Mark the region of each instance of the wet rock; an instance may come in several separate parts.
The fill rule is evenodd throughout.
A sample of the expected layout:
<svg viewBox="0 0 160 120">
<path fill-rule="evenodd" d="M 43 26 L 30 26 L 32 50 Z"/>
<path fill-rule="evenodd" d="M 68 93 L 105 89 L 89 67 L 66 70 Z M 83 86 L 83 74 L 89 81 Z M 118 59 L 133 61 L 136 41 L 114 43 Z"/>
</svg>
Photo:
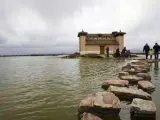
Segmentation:
<svg viewBox="0 0 160 120">
<path fill-rule="evenodd" d="M 120 102 L 119 98 L 114 95 L 113 93 L 107 92 L 99 92 L 95 94 L 90 94 L 84 99 L 80 102 L 79 108 L 79 112 L 82 113 L 86 112 L 93 113 L 97 113 L 103 116 L 104 115 L 118 115 L 120 111 L 121 107 L 120 109 Z"/>
<path fill-rule="evenodd" d="M 126 80 L 108 80 L 104 81 L 104 83 L 102 85 L 103 88 L 107 88 L 111 85 L 122 87 L 126 87 L 125 86 L 127 87 L 129 84 L 130 83 Z"/>
<path fill-rule="evenodd" d="M 145 68 L 148 68 L 149 66 L 149 62 L 147 61 L 139 61 L 135 62 L 131 62 L 131 66 L 134 67 L 138 67 L 143 68 L 141 67 Z"/>
<path fill-rule="evenodd" d="M 145 65 L 141 64 L 143 65 L 131 64 L 131 68 L 139 67 L 140 68 L 144 68 L 148 66 L 146 65 Z"/>
<path fill-rule="evenodd" d="M 125 72 L 129 71 L 131 68 L 131 66 L 128 62 L 128 64 L 122 67 L 122 71 Z"/>
<path fill-rule="evenodd" d="M 148 65 L 148 61 L 146 60 L 140 60 L 136 62 L 133 64 L 140 65 Z"/>
<path fill-rule="evenodd" d="M 79 58 L 80 56 L 80 54 L 79 53 L 76 53 L 72 54 L 65 56 L 61 57 L 64 58 L 69 58 L 67 59 L 71 58 L 71 59 L 75 58 Z"/>
<path fill-rule="evenodd" d="M 113 93 L 117 96 L 122 99 L 126 99 L 131 100 L 134 98 L 140 98 L 144 99 L 149 100 L 151 99 L 151 95 L 146 92 L 142 91 L 144 90 L 139 89 L 135 89 L 131 88 L 123 87 L 110 86 L 108 89 L 108 91 Z"/>
<path fill-rule="evenodd" d="M 120 72 L 119 74 L 119 78 L 121 76 L 126 76 L 130 74 L 127 72 Z"/>
<path fill-rule="evenodd" d="M 134 98 L 131 105 L 130 114 L 131 112 L 131 116 L 134 116 L 147 117 L 145 116 L 150 117 L 156 117 L 156 107 L 154 103 L 153 102 L 153 101 L 138 99 L 139 98 L 135 98 L 135 100 Z"/>
<path fill-rule="evenodd" d="M 131 65 L 131 68 L 133 68 L 139 70 L 144 70 L 149 71 L 150 69 L 149 65 Z M 140 69 L 138 69 L 138 68 L 139 68 Z"/>
<path fill-rule="evenodd" d="M 97 54 L 91 53 L 89 54 L 81 55 L 81 57 L 90 58 L 106 58 L 106 56 L 104 55 Z"/>
<path fill-rule="evenodd" d="M 81 120 L 103 120 L 97 116 L 94 115 L 90 113 L 83 113 L 81 117 Z"/>
<path fill-rule="evenodd" d="M 127 71 L 130 75 L 135 75 L 139 73 L 139 71 L 135 70 L 137 69 L 132 68 L 131 69 Z"/>
<path fill-rule="evenodd" d="M 149 70 L 149 68 L 145 67 L 146 68 L 142 67 L 144 68 L 141 67 L 136 66 L 132 67 L 131 68 L 129 67 L 123 67 L 122 70 L 123 72 L 127 72 L 132 75 L 135 75 L 139 73 L 147 73 Z"/>
<path fill-rule="evenodd" d="M 132 75 L 135 75 L 139 73 L 146 73 L 150 70 L 147 68 L 133 67 L 135 68 L 128 69 L 127 71 L 127 68 L 125 72 L 127 72 Z"/>
<path fill-rule="evenodd" d="M 61 57 L 64 58 L 69 58 L 67 59 L 72 58 L 70 59 L 78 58 L 82 58 L 80 57 L 87 58 L 106 58 L 106 56 L 104 55 L 94 54 L 90 54 L 80 55 L 79 53 L 76 53 L 72 54 L 65 56 Z"/>
<path fill-rule="evenodd" d="M 146 73 L 150 70 L 147 68 L 146 68 L 134 67 L 135 70 L 140 73 Z"/>
<path fill-rule="evenodd" d="M 156 61 L 157 60 L 148 60 L 148 63 L 152 63 Z"/>
<path fill-rule="evenodd" d="M 150 81 L 151 79 L 151 77 L 149 73 L 138 73 L 137 75 L 138 77 L 142 77 L 143 79 L 148 80 Z"/>
<path fill-rule="evenodd" d="M 123 73 L 124 72 L 128 72 L 131 68 L 123 67 L 125 68 L 122 68 Z"/>
<path fill-rule="evenodd" d="M 135 64 L 139 61 L 137 60 L 133 60 L 132 59 L 131 64 Z"/>
<path fill-rule="evenodd" d="M 138 81 L 142 81 L 144 79 L 142 77 L 138 77 L 134 75 L 129 75 L 125 76 L 120 76 L 120 79 L 124 80 L 128 80 L 130 84 L 131 83 L 137 83 Z"/>
<path fill-rule="evenodd" d="M 151 92 L 154 91 L 155 87 L 151 82 L 147 81 L 139 81 L 138 83 L 138 87 L 144 90 L 145 91 Z"/>
</svg>

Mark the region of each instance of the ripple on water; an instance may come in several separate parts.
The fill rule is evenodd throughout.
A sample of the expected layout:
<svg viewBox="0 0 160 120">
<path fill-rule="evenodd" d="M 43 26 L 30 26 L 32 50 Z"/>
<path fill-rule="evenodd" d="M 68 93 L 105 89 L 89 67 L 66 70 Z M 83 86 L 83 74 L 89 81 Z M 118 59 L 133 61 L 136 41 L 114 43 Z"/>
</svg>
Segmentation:
<svg viewBox="0 0 160 120">
<path fill-rule="evenodd" d="M 0 59 L 0 74 L 1 78 L 0 83 L 0 118 L 3 120 L 48 120 L 52 119 L 57 120 L 73 120 L 77 119 L 77 110 L 80 100 L 84 98 L 87 94 L 102 91 L 101 85 L 104 80 L 111 79 L 117 79 L 117 74 L 121 69 L 121 67 L 128 61 L 118 60 L 120 61 L 93 59 L 63 59 L 52 57 L 8 57 Z M 123 106 L 125 109 L 121 113 L 121 118 L 130 119 L 124 114 L 128 112 L 124 102 Z"/>
</svg>

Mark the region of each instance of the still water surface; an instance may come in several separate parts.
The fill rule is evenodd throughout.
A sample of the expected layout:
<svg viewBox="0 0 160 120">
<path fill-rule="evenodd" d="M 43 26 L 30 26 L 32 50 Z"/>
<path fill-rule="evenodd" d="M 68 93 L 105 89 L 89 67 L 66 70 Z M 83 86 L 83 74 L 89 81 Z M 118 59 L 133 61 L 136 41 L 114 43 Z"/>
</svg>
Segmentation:
<svg viewBox="0 0 160 120">
<path fill-rule="evenodd" d="M 0 57 L 0 120 L 77 120 L 77 110 L 80 100 L 84 98 L 87 94 L 102 91 L 101 86 L 102 82 L 107 79 L 117 79 L 117 73 L 121 71 L 122 66 L 129 61 L 119 60 L 113 60 L 91 59 L 63 59 L 56 57 L 46 57 Z M 153 79 L 152 81 L 156 87 L 156 91 L 152 94 L 153 100 L 157 106 L 157 118 L 160 118 L 160 101 L 160 73 L 158 64 L 153 63 L 151 66 L 151 74 Z M 120 118 L 114 119 L 115 120 L 130 120 L 129 111 L 129 106 L 124 102 L 122 102 L 122 109 L 120 113 Z"/>
</svg>

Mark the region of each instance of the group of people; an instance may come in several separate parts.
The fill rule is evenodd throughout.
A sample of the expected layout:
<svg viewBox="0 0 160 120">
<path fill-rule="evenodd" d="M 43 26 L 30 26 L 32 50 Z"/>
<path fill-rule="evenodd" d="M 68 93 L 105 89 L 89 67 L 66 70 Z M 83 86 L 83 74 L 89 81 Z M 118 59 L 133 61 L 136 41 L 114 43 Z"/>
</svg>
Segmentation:
<svg viewBox="0 0 160 120">
<path fill-rule="evenodd" d="M 154 44 L 153 49 L 151 48 L 150 47 L 147 43 L 143 48 L 143 52 L 145 52 L 145 53 L 146 58 L 147 60 L 149 55 L 151 60 L 154 53 L 155 59 L 156 60 L 158 60 L 159 56 L 160 47 L 157 42 L 156 44 L 155 42 L 155 46 Z"/>
<path fill-rule="evenodd" d="M 131 57 L 131 53 L 129 49 L 128 51 L 125 46 L 121 52 L 120 52 L 119 48 L 116 49 L 114 53 L 114 57 L 128 57 L 126 58 Z M 106 50 L 107 57 L 109 57 L 109 47 L 107 47 Z"/>
<path fill-rule="evenodd" d="M 156 60 L 158 60 L 159 57 L 160 45 L 157 44 L 159 43 L 155 43 L 155 46 L 154 44 L 153 49 L 151 48 L 150 47 L 147 43 L 146 44 L 143 48 L 143 52 L 145 52 L 145 54 L 147 60 L 149 55 L 151 60 L 154 53 L 154 55 Z M 116 49 L 114 53 L 114 57 L 128 57 L 126 58 L 131 57 L 131 53 L 129 49 L 128 51 L 125 46 L 121 52 L 120 52 L 119 48 Z M 109 56 L 109 47 L 106 47 L 106 52 L 108 58 Z"/>
<path fill-rule="evenodd" d="M 125 46 L 121 52 L 120 51 L 118 47 L 115 52 L 115 57 L 128 57 L 126 58 L 131 57 L 131 53 L 129 49 L 128 51 Z"/>
</svg>

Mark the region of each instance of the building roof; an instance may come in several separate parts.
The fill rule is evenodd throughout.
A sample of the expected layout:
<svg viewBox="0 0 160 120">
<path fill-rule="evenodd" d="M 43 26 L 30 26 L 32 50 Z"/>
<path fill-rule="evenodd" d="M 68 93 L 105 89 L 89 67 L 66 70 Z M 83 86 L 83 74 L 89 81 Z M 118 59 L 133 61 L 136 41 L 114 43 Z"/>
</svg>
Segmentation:
<svg viewBox="0 0 160 120">
<path fill-rule="evenodd" d="M 95 34 L 87 34 L 88 37 L 101 37 L 110 36 L 114 36 L 111 34 L 102 34 L 99 33 Z"/>
<path fill-rule="evenodd" d="M 119 45 L 119 43 L 115 40 L 86 40 L 86 45 Z"/>
<path fill-rule="evenodd" d="M 83 31 L 83 28 L 82 31 L 78 33 L 78 37 L 82 36 L 86 36 L 88 33 Z"/>
<path fill-rule="evenodd" d="M 108 36 L 114 36 L 114 37 L 118 36 L 122 36 L 126 34 L 125 32 L 121 32 L 121 29 L 119 32 L 115 31 L 110 34 L 103 33 L 89 34 L 87 33 L 89 32 L 86 32 L 82 30 L 82 31 L 78 33 L 78 37 L 82 36 L 95 37 L 100 37 L 105 36 L 103 37 Z"/>
</svg>

